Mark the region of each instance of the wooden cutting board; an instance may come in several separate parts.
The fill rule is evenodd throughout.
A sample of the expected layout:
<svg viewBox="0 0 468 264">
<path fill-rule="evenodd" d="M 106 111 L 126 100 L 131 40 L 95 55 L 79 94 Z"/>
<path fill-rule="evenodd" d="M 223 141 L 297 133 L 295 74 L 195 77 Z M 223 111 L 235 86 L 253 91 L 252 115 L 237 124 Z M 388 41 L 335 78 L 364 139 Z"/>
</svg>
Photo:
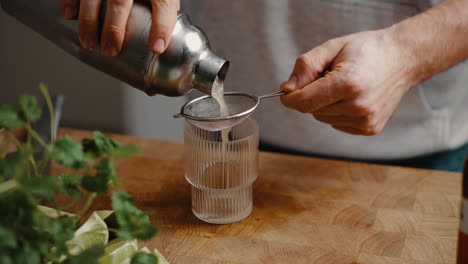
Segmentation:
<svg viewBox="0 0 468 264">
<path fill-rule="evenodd" d="M 118 170 L 124 189 L 132 194 L 139 208 L 153 210 L 152 220 L 162 231 L 153 240 L 142 243 L 152 248 L 156 247 L 172 263 L 328 263 L 365 263 L 400 264 L 455 263 L 461 189 L 461 174 L 454 173 L 395 167 L 267 153 L 261 153 L 259 177 L 254 186 L 254 208 L 252 214 L 241 222 L 225 225 L 212 225 L 199 220 L 191 213 L 190 188 L 184 177 L 183 145 L 179 144 L 126 136 L 112 135 L 121 142 L 137 144 L 142 150 L 142 155 L 119 162 Z M 109 197 L 102 197 L 95 202 L 93 209 L 110 209 Z M 59 132 L 78 138 L 89 136 L 89 132 L 67 129 L 63 129 Z"/>
</svg>

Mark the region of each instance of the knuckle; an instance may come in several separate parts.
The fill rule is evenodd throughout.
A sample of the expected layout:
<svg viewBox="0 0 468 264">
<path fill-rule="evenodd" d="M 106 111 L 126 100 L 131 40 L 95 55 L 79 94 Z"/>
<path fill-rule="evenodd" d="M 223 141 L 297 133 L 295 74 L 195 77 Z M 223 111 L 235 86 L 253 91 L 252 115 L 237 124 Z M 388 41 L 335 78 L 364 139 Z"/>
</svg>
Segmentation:
<svg viewBox="0 0 468 264">
<path fill-rule="evenodd" d="M 366 135 L 373 136 L 378 134 L 381 132 L 382 128 L 378 126 L 378 124 L 376 118 L 366 118 L 366 124 L 363 130 L 364 130 Z"/>
<path fill-rule="evenodd" d="M 125 32 L 125 28 L 121 26 L 114 24 L 110 24 L 106 26 L 104 30 L 105 34 L 108 34 L 112 36 L 117 36 Z"/>
<path fill-rule="evenodd" d="M 366 77 L 362 75 L 359 71 L 355 70 L 349 70 L 344 76 L 343 84 L 345 92 L 346 93 L 351 96 L 356 96 L 362 94 L 365 90 L 367 86 L 366 83 Z M 352 64 L 351 66 L 347 68 L 353 68 Z"/>
<path fill-rule="evenodd" d="M 310 56 L 309 56 L 305 54 L 301 54 L 296 60 L 296 64 L 302 68 L 309 71 L 312 69 L 312 62 Z"/>
<path fill-rule="evenodd" d="M 358 95 L 362 92 L 363 88 L 363 87 L 360 81 L 357 77 L 353 76 L 350 76 L 344 83 L 344 85 L 345 93 L 350 95 L 353 96 Z"/>
<path fill-rule="evenodd" d="M 335 47 L 338 43 L 339 42 L 338 39 L 330 39 L 326 41 L 321 45 L 328 48 L 331 47 Z"/>
<path fill-rule="evenodd" d="M 364 135 L 370 136 L 374 136 L 379 134 L 381 131 L 379 129 L 375 128 L 369 128 L 364 131 Z"/>
<path fill-rule="evenodd" d="M 354 104 L 353 105 L 351 110 L 354 115 L 359 116 L 363 116 L 367 117 L 371 116 L 375 114 L 374 108 L 372 105 L 365 102 L 357 102 Z"/>
<path fill-rule="evenodd" d="M 358 116 L 366 116 L 370 114 L 370 111 L 366 105 L 361 105 L 355 105 L 352 110 L 352 113 Z"/>
</svg>

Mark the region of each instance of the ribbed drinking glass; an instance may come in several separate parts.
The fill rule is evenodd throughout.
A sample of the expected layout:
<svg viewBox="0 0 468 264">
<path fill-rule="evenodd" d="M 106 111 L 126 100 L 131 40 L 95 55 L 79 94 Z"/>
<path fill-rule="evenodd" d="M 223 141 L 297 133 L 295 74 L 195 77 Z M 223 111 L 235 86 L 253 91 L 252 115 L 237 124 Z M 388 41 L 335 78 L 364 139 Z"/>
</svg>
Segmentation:
<svg viewBox="0 0 468 264">
<path fill-rule="evenodd" d="M 185 177 L 191 185 L 192 211 L 198 218 L 209 223 L 222 224 L 237 222 L 247 217 L 252 212 L 252 186 L 258 175 L 258 126 L 254 118 L 249 118 L 229 131 L 228 141 L 222 135 L 223 131 L 210 131 L 202 129 L 186 121 L 184 134 L 185 148 Z"/>
</svg>

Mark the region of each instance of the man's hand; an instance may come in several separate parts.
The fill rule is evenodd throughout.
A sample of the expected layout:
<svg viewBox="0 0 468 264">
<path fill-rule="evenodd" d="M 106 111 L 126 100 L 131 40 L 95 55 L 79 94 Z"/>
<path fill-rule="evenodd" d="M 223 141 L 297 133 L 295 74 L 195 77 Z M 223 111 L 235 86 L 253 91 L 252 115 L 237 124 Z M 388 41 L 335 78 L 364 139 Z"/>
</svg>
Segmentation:
<svg viewBox="0 0 468 264">
<path fill-rule="evenodd" d="M 133 0 L 107 0 L 106 15 L 102 31 L 100 47 L 104 55 L 109 56 L 115 56 L 120 53 L 124 40 L 127 22 L 133 2 Z M 78 15 L 79 27 L 79 38 L 83 47 L 88 48 L 93 48 L 97 45 L 98 39 L 99 11 L 101 7 L 102 0 L 60 0 L 60 2 L 64 17 L 68 19 L 75 19 Z M 149 46 L 150 50 L 159 55 L 164 52 L 170 40 L 177 18 L 177 12 L 180 6 L 179 0 L 151 0 L 152 10 L 152 24 L 150 33 Z"/>
<path fill-rule="evenodd" d="M 394 112 L 402 97 L 415 82 L 411 72 L 411 58 L 405 56 L 400 47 L 387 35 L 385 30 L 362 32 L 335 39 L 330 40 L 306 53 L 300 56 L 296 61 L 295 67 L 288 82 L 282 84 L 282 89 L 289 93 L 282 97 L 282 102 L 288 107 L 304 113 L 311 113 L 319 121 L 330 124 L 334 128 L 351 134 L 362 135 L 376 135 L 381 131 Z M 329 73 L 320 79 L 319 74 L 329 69 Z"/>
<path fill-rule="evenodd" d="M 287 106 L 305 113 L 311 113 L 318 120 L 329 124 L 336 129 L 352 134 L 363 135 L 374 135 L 380 132 L 392 115 L 402 97 L 411 87 L 452 66 L 468 58 L 468 0 L 444 0 L 438 5 L 415 16 L 384 29 L 376 31 L 362 32 L 331 40 L 299 57 L 289 81 L 282 84 L 282 89 L 290 93 L 282 97 L 282 101 Z M 323 78 L 318 78 L 325 70 L 330 70 Z"/>
</svg>

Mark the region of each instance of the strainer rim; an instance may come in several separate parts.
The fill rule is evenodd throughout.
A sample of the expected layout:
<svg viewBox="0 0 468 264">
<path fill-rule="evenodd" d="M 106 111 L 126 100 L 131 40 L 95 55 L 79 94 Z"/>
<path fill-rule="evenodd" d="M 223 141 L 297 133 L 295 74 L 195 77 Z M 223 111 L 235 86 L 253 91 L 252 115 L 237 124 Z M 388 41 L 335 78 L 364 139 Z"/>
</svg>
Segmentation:
<svg viewBox="0 0 468 264">
<path fill-rule="evenodd" d="M 211 117 L 207 118 L 191 116 L 184 113 L 183 113 L 185 108 L 190 104 L 194 103 L 200 100 L 212 97 L 211 95 L 207 95 L 196 98 L 189 101 L 184 104 L 181 108 L 181 110 L 179 114 L 174 115 L 175 118 L 183 117 L 192 120 L 203 122 L 219 121 L 236 119 L 242 117 L 246 116 L 252 113 L 258 106 L 260 101 L 258 97 L 247 93 L 241 92 L 225 92 L 224 95 L 238 95 L 247 96 L 255 100 L 255 105 L 249 109 L 240 113 L 234 115 L 230 115 L 225 117 Z"/>
</svg>

